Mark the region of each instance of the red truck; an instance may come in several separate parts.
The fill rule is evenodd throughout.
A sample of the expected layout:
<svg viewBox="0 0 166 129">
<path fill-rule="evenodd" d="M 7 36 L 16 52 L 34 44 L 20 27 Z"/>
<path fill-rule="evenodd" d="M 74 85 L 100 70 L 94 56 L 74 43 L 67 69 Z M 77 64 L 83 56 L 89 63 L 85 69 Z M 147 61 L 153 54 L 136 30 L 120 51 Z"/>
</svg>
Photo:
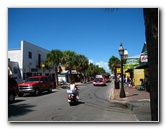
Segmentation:
<svg viewBox="0 0 166 129">
<path fill-rule="evenodd" d="M 28 78 L 25 80 L 26 81 L 20 84 L 18 84 L 19 90 L 19 95 L 17 96 L 21 97 L 25 94 L 23 93 L 33 93 L 38 96 L 43 91 L 48 91 L 49 94 L 50 92 L 51 94 L 54 83 L 50 81 L 48 77 L 46 76 L 33 76 Z"/>
<path fill-rule="evenodd" d="M 15 95 L 16 97 L 19 93 L 18 86 L 18 84 L 14 78 L 8 77 L 8 103 L 10 103 L 14 102 L 15 98 Z"/>
</svg>

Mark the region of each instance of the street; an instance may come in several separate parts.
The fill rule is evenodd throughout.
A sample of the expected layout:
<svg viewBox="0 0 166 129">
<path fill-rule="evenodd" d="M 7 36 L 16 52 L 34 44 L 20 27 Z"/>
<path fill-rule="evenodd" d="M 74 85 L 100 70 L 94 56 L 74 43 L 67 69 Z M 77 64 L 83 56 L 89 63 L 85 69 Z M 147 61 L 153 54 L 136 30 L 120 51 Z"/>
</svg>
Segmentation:
<svg viewBox="0 0 166 129">
<path fill-rule="evenodd" d="M 51 122 L 66 122 L 70 121 L 77 122 L 94 122 L 98 121 L 104 122 L 125 121 L 138 121 L 138 120 L 133 112 L 127 108 L 122 104 L 114 102 L 111 102 L 110 99 L 111 87 L 112 83 L 107 83 L 107 86 L 94 86 L 90 83 L 88 84 L 82 84 L 78 85 L 79 90 L 80 94 L 80 100 L 78 104 L 73 106 L 70 106 L 67 101 L 67 96 L 66 89 L 58 89 L 53 90 L 53 92 L 49 94 L 47 93 L 42 93 L 42 95 L 38 96 L 29 95 L 22 97 L 17 97 L 15 102 L 14 103 L 9 105 L 8 108 L 8 121 L 12 122 L 27 121 L 32 122 L 30 121 L 38 122 L 42 121 Z"/>
</svg>

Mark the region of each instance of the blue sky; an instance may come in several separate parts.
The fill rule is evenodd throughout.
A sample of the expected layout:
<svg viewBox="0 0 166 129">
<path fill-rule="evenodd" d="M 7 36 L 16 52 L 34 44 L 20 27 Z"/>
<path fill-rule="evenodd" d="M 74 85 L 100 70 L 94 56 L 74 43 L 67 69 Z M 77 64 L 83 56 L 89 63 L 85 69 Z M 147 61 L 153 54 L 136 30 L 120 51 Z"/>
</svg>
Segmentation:
<svg viewBox="0 0 166 129">
<path fill-rule="evenodd" d="M 95 64 L 105 68 L 108 72 L 108 62 L 109 58 L 113 55 L 120 58 L 118 51 L 119 46 L 122 41 L 123 47 L 128 50 L 129 56 L 134 56 L 140 54 L 142 50 L 145 39 L 145 30 L 143 14 L 143 8 L 119 8 L 112 11 L 106 11 L 102 8 L 8 8 L 8 49 L 20 48 L 20 44 L 21 40 L 24 40 L 49 50 L 57 49 L 62 50 L 69 50 L 74 51 L 79 54 L 83 54 L 84 55 Z"/>
</svg>

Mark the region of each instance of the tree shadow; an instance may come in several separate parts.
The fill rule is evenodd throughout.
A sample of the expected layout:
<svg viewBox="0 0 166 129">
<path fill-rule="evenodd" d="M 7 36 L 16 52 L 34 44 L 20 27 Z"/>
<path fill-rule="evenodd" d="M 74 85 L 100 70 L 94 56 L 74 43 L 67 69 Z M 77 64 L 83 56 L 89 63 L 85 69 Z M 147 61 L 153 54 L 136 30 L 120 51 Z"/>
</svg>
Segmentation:
<svg viewBox="0 0 166 129">
<path fill-rule="evenodd" d="M 15 99 L 14 102 L 10 103 L 7 104 L 9 105 L 20 102 L 24 101 L 26 100 Z"/>
<path fill-rule="evenodd" d="M 51 94 L 56 93 L 58 91 L 53 91 L 49 93 L 46 91 L 41 92 L 39 95 L 35 95 L 34 93 L 24 93 L 24 96 L 22 97 L 38 97 Z"/>
<path fill-rule="evenodd" d="M 8 118 L 12 117 L 13 116 L 18 116 L 28 114 L 26 113 L 31 112 L 34 110 L 30 109 L 36 106 L 33 105 L 25 104 L 22 104 L 18 105 L 8 105 Z"/>
</svg>

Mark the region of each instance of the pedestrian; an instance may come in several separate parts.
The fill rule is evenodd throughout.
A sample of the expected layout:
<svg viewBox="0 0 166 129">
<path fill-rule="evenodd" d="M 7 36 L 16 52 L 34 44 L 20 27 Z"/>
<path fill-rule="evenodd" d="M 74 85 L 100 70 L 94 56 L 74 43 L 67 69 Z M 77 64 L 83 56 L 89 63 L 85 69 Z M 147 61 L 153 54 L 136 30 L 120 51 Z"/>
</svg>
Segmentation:
<svg viewBox="0 0 166 129">
<path fill-rule="evenodd" d="M 126 87 L 127 85 L 127 77 L 125 75 L 124 81 Z"/>
<path fill-rule="evenodd" d="M 145 89 L 145 91 L 150 92 L 150 90 L 149 79 L 147 75 L 146 74 L 143 82 L 143 85 Z"/>
<path fill-rule="evenodd" d="M 131 87 L 131 79 L 128 75 L 127 77 L 127 86 L 130 87 Z"/>
</svg>

